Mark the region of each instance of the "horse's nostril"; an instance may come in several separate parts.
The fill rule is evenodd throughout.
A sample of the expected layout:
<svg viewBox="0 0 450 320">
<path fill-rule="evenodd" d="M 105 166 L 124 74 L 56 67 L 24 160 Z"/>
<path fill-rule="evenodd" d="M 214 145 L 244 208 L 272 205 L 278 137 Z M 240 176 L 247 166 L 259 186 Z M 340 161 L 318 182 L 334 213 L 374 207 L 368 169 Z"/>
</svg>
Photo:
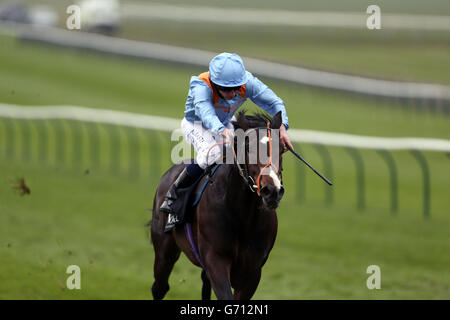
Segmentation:
<svg viewBox="0 0 450 320">
<path fill-rule="evenodd" d="M 267 186 L 262 188 L 260 193 L 262 197 L 267 198 L 265 197 L 269 197 L 271 193 L 270 189 Z"/>
<path fill-rule="evenodd" d="M 279 191 L 274 186 L 270 185 L 266 186 L 261 189 L 261 196 L 268 199 L 274 199 L 278 198 L 279 194 Z"/>
</svg>

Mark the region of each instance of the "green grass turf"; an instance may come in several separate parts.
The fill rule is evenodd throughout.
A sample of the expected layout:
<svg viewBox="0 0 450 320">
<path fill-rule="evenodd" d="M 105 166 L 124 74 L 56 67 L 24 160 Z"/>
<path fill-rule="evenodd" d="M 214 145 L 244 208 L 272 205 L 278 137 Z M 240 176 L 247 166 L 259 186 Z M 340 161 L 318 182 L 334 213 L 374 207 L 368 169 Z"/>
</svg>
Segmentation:
<svg viewBox="0 0 450 320">
<path fill-rule="evenodd" d="M 154 179 L 133 180 L 123 176 L 113 176 L 92 169 L 88 176 L 81 170 L 69 170 L 60 166 L 51 167 L 3 159 L 0 163 L 0 299 L 151 299 L 149 288 L 152 282 L 153 253 L 145 226 L 151 214 L 144 209 L 150 206 L 155 188 Z M 330 208 L 323 206 L 317 198 L 309 196 L 306 203 L 301 204 L 296 201 L 295 188 L 290 178 L 285 184 L 287 193 L 278 211 L 279 231 L 275 247 L 264 269 L 261 284 L 254 298 L 266 299 L 448 299 L 450 280 L 448 272 L 449 256 L 448 233 L 450 222 L 447 212 L 442 212 L 425 221 L 418 210 L 403 209 L 393 218 L 381 202 L 378 207 L 359 212 L 350 203 L 344 204 L 340 201 Z M 171 288 L 167 299 L 198 299 L 200 295 L 200 270 L 191 265 L 183 255 L 176 265 L 170 280 Z M 366 267 L 377 264 L 381 269 L 381 290 L 370 291 L 366 287 Z M 81 268 L 81 290 L 68 290 L 65 286 L 67 277 L 66 268 L 73 263 Z M 21 197 L 10 188 L 10 181 L 18 176 L 24 176 L 32 194 Z M 319 193 L 323 185 L 310 175 L 309 192 Z M 336 191 L 350 187 L 352 180 L 336 178 Z M 418 194 L 414 192 L 402 192 L 402 201 L 414 203 Z M 285 169 L 287 175 L 293 175 L 293 166 Z M 387 189 L 380 185 L 376 192 L 385 193 Z M 372 171 L 371 178 L 377 174 Z"/>
<path fill-rule="evenodd" d="M 449 32 L 441 31 L 397 30 L 384 27 L 380 30 L 367 30 L 363 24 L 360 29 L 283 27 L 279 26 L 249 26 L 206 23 L 191 23 L 154 19 L 145 20 L 123 19 L 118 36 L 128 38 L 202 49 L 218 52 L 226 51 L 277 62 L 334 72 L 403 81 L 424 82 L 450 84 L 450 43 Z M 194 4 L 212 6 L 245 7 L 256 8 L 297 10 L 352 11 L 364 13 L 369 4 L 380 4 L 382 14 L 389 12 L 404 13 L 450 15 L 450 7 L 446 0 L 425 1 L 361 1 L 357 0 L 339 1 L 314 1 L 310 2 L 289 0 L 285 1 L 251 1 L 244 4 L 236 1 L 228 2 L 198 0 Z M 73 2 L 64 3 L 58 0 L 61 18 L 60 27 L 65 28 L 66 7 Z M 175 0 L 171 3 L 181 3 Z"/>
<path fill-rule="evenodd" d="M 310 68 L 348 74 L 355 74 L 368 77 L 381 78 L 403 81 L 444 83 L 449 84 L 450 47 L 448 33 L 442 32 L 412 31 L 402 31 L 386 29 L 379 30 L 326 28 L 306 28 L 267 26 L 250 26 L 192 23 L 185 23 L 173 21 L 156 21 L 141 22 L 126 21 L 118 35 L 122 37 L 201 49 L 218 52 L 236 52 L 241 55 Z"/>
<path fill-rule="evenodd" d="M 159 176 L 167 167 L 170 146 L 161 134 L 157 140 L 154 133 L 138 132 L 142 152 L 134 153 L 136 140 L 125 138 L 124 134 L 136 137 L 136 133 L 124 128 L 122 133 L 112 132 L 105 126 L 85 125 L 82 131 L 77 123 L 9 121 L 1 120 L 0 128 L 0 298 L 46 299 L 131 299 L 148 299 L 152 276 L 153 254 L 144 225 L 151 215 L 144 209 L 150 207 Z M 285 179 L 286 195 L 278 211 L 280 227 L 276 245 L 263 272 L 263 277 L 255 299 L 350 299 L 449 298 L 448 250 L 449 241 L 448 156 L 440 153 L 425 153 L 429 162 L 431 178 L 431 217 L 426 221 L 422 216 L 422 179 L 419 166 L 409 152 L 394 152 L 399 174 L 399 210 L 394 217 L 389 211 L 389 189 L 387 167 L 374 151 L 363 151 L 366 179 L 366 211 L 356 211 L 356 175 L 351 157 L 342 148 L 329 148 L 333 159 L 334 204 L 329 208 L 323 205 L 325 184 L 290 155 L 285 156 Z M 18 43 L 2 36 L 0 56 L 0 102 L 28 105 L 71 104 L 177 117 L 181 118 L 189 76 L 200 70 L 139 62 Z M 415 136 L 449 138 L 448 119 L 440 114 L 413 112 L 377 101 L 268 81 L 271 87 L 287 102 L 292 127 L 384 136 Z M 182 257 L 173 272 L 168 299 L 200 298 L 200 271 Z M 82 291 L 72 291 L 65 289 L 66 269 L 69 264 L 78 264 L 82 271 Z M 373 264 L 381 266 L 382 290 L 370 291 L 366 288 L 366 268 Z M 324 171 L 322 160 L 313 146 L 302 145 L 302 154 L 320 171 Z M 23 176 L 31 189 L 31 195 L 21 197 L 12 191 L 11 182 Z M 139 179 L 132 179 L 128 168 L 137 164 L 141 167 Z M 101 131 L 97 139 L 86 141 L 97 130 Z M 71 128 L 70 135 L 60 135 L 67 126 Z M 50 131 L 49 136 L 42 136 L 43 127 Z M 28 132 L 17 130 L 29 126 Z M 11 127 L 17 135 L 11 138 Z M 98 151 L 100 160 L 93 157 Z M 300 202 L 303 195 L 307 202 Z"/>
<path fill-rule="evenodd" d="M 0 299 L 148 299 L 152 276 L 153 253 L 145 224 L 150 217 L 149 209 L 161 173 L 170 165 L 167 159 L 171 145 L 165 145 L 163 134 L 157 140 L 154 133 L 146 131 L 140 133 L 140 152 L 136 152 L 136 141 L 113 133 L 111 126 L 101 126 L 99 138 L 87 140 L 88 136 L 95 136 L 96 126 L 66 121 L 64 126 L 57 121 L 32 121 L 32 139 L 23 131 L 17 136 L 17 128 L 26 128 L 27 121 L 8 122 L 3 119 L 0 123 L 0 235 Z M 286 194 L 278 211 L 279 229 L 277 242 L 263 273 L 262 282 L 254 298 L 265 299 L 441 299 L 449 297 L 450 278 L 447 273 L 450 218 L 447 213 L 450 203 L 447 194 L 449 175 L 447 155 L 438 153 L 425 153 L 430 165 L 432 186 L 431 215 L 427 220 L 422 215 L 422 192 L 421 175 L 418 165 L 408 152 L 393 152 L 398 165 L 399 183 L 399 209 L 395 214 L 389 211 L 389 176 L 385 165 L 374 151 L 361 151 L 365 165 L 366 193 L 365 210 L 356 210 L 356 176 L 350 156 L 342 148 L 330 148 L 333 164 L 333 174 L 328 176 L 333 182 L 333 203 L 330 207 L 323 204 L 328 187 L 288 153 L 284 157 L 284 182 Z M 200 295 L 200 270 L 191 265 L 183 255 L 172 274 L 168 299 L 198 299 Z M 374 264 L 381 267 L 382 290 L 370 292 L 366 287 L 366 267 Z M 79 265 L 82 273 L 81 291 L 71 291 L 66 288 L 66 268 L 71 264 Z M 312 146 L 302 145 L 302 154 L 319 170 L 328 175 L 316 150 Z M 32 194 L 21 197 L 10 186 L 20 177 L 24 178 Z M 140 165 L 138 178 L 130 178 L 129 166 Z M 132 129 L 121 129 L 128 136 L 135 134 Z M 71 135 L 63 135 L 63 129 L 71 127 Z M 47 136 L 42 136 L 43 128 L 52 128 Z M 139 161 L 132 160 L 131 154 L 140 155 Z M 16 136 L 9 135 L 15 126 Z"/>
<path fill-rule="evenodd" d="M 111 109 L 181 118 L 187 93 L 190 76 L 199 74 L 202 69 L 182 68 L 162 64 L 148 63 L 116 58 L 98 54 L 57 49 L 53 47 L 44 47 L 17 42 L 10 38 L 0 37 L 2 48 L 0 52 L 1 79 L 0 86 L 0 101 L 7 103 L 29 105 L 55 105 L 66 104 Z M 366 135 L 383 136 L 408 136 L 450 138 L 449 119 L 440 113 L 415 112 L 415 105 L 405 106 L 385 101 L 307 88 L 301 86 L 263 79 L 286 103 L 291 126 L 295 128 L 342 132 Z M 254 105 L 249 101 L 244 107 L 253 109 Z"/>
</svg>

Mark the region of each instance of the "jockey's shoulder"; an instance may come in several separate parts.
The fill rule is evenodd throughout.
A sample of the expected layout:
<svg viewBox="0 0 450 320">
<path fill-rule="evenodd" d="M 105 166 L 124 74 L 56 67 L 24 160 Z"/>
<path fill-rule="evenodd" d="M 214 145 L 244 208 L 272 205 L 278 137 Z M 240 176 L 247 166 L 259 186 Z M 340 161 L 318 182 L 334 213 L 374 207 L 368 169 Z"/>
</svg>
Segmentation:
<svg viewBox="0 0 450 320">
<path fill-rule="evenodd" d="M 207 83 L 206 83 L 197 76 L 192 76 L 190 82 L 190 87 L 192 88 L 201 86 L 200 87 L 210 88 L 209 87 Z"/>
</svg>

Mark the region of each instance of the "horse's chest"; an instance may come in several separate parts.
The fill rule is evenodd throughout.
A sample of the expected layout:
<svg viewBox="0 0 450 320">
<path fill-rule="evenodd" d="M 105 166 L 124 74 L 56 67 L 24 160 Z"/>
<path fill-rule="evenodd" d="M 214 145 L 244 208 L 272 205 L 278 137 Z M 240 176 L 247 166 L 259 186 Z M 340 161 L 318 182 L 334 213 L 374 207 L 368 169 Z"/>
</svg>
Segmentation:
<svg viewBox="0 0 450 320">
<path fill-rule="evenodd" d="M 264 238 L 262 237 L 251 237 L 241 238 L 236 247 L 236 260 L 240 262 L 240 264 L 246 265 L 253 264 L 258 264 L 265 260 L 269 253 L 273 243 L 273 237 L 267 237 L 267 233 Z"/>
<path fill-rule="evenodd" d="M 259 219 L 255 219 L 255 223 L 249 224 L 244 228 L 240 228 L 235 225 L 235 228 L 240 231 L 235 233 L 235 239 L 234 239 L 236 251 L 235 254 L 239 261 L 256 260 L 265 260 L 271 249 L 274 243 L 276 235 L 276 218 L 269 214 L 263 216 Z"/>
<path fill-rule="evenodd" d="M 269 250 L 267 246 L 263 247 L 259 245 L 253 245 L 249 244 L 245 246 L 242 245 L 238 247 L 237 257 L 239 261 L 243 261 L 244 263 L 247 261 L 252 261 L 262 259 L 267 255 Z"/>
</svg>

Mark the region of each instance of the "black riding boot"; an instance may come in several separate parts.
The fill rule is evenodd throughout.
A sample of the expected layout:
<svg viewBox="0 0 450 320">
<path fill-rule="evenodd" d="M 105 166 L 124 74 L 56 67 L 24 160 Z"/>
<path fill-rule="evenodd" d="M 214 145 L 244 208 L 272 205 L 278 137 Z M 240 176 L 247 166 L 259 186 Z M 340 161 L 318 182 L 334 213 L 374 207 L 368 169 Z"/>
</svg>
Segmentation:
<svg viewBox="0 0 450 320">
<path fill-rule="evenodd" d="M 164 212 L 168 214 L 167 222 L 165 228 L 165 232 L 171 231 L 178 221 L 178 217 L 172 212 L 172 205 L 178 198 L 177 192 L 179 188 L 183 188 L 188 186 L 194 181 L 185 168 L 179 175 L 167 193 L 165 199 L 160 208 L 160 211 Z"/>
</svg>

